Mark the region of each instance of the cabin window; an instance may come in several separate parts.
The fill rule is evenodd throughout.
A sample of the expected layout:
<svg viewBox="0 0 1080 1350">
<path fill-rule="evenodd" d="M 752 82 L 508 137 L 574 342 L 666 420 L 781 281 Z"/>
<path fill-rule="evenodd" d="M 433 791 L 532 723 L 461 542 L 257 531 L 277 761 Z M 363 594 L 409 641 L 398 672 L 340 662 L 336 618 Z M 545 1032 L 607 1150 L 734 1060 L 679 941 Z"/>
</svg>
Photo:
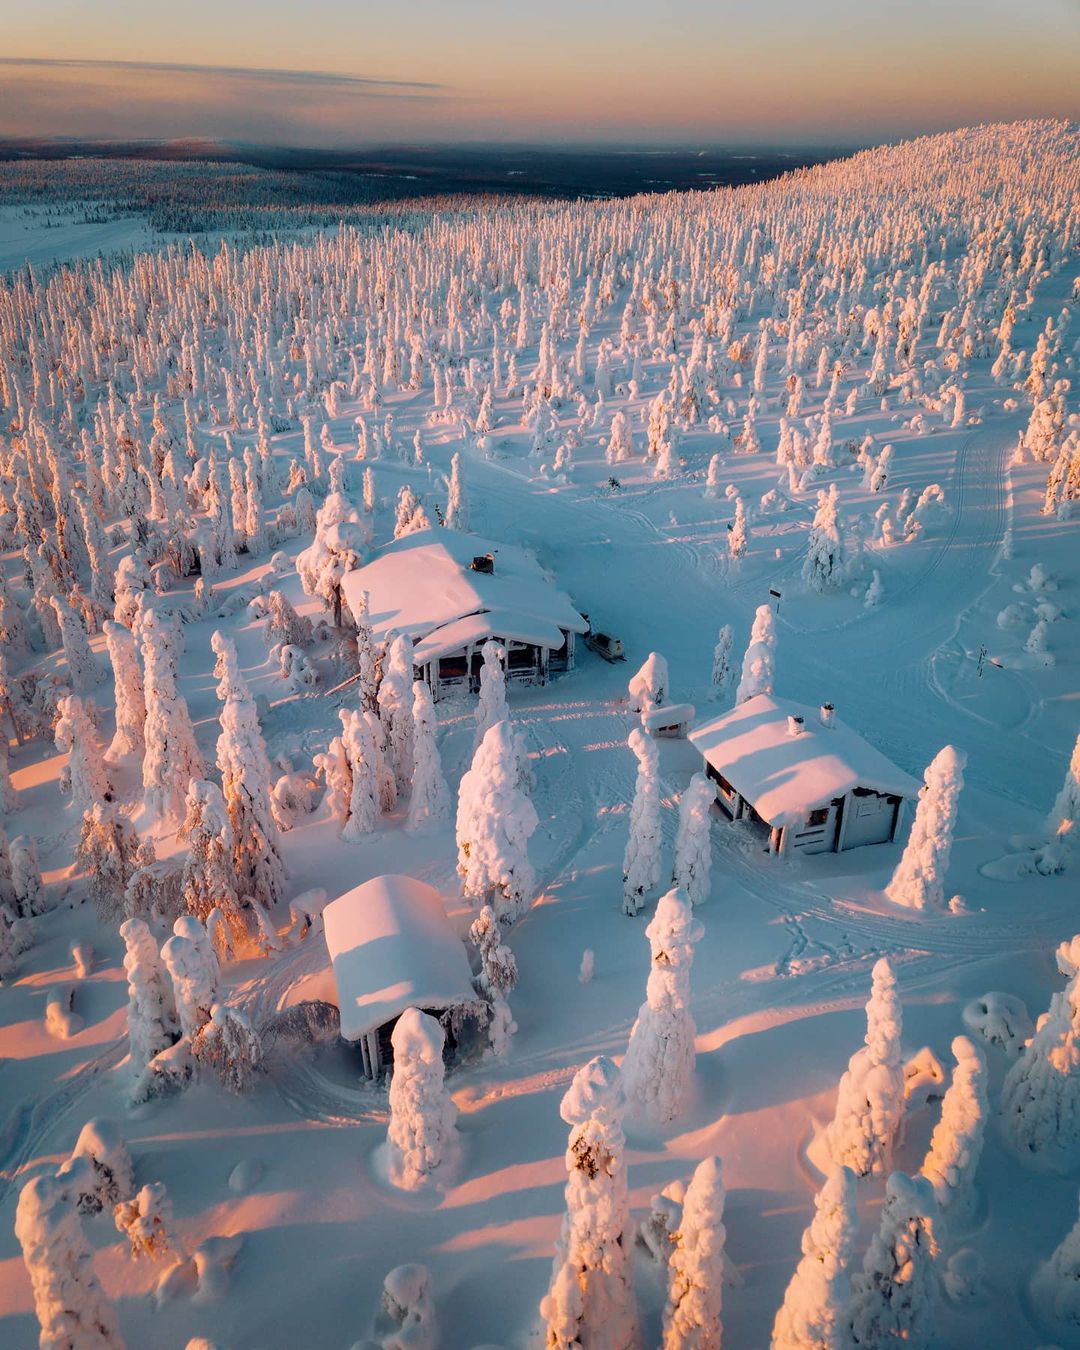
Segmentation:
<svg viewBox="0 0 1080 1350">
<path fill-rule="evenodd" d="M 722 773 L 711 764 L 707 764 L 706 769 L 707 776 L 716 783 L 720 790 L 728 800 L 734 796 L 734 789 L 730 782 L 726 779 Z"/>
<path fill-rule="evenodd" d="M 509 671 L 533 669 L 537 664 L 537 649 L 532 646 L 511 646 L 508 652 L 506 665 Z"/>
<path fill-rule="evenodd" d="M 468 671 L 467 659 L 464 653 L 442 658 L 439 662 L 439 680 L 457 680 L 464 679 Z"/>
<path fill-rule="evenodd" d="M 816 809 L 810 812 L 807 823 L 808 827 L 823 827 L 827 824 L 829 815 L 829 807 Z"/>
</svg>

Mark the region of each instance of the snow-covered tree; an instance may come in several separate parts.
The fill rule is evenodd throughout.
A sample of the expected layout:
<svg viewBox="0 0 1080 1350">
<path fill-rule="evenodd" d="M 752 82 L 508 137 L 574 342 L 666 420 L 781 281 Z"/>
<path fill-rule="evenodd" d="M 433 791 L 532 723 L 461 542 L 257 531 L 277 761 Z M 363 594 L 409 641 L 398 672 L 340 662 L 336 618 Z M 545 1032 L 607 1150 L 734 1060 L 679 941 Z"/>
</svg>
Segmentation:
<svg viewBox="0 0 1080 1350">
<path fill-rule="evenodd" d="M 1074 1225 L 1048 1259 L 1037 1268 L 1031 1283 L 1031 1301 L 1038 1313 L 1073 1331 L 1080 1326 L 1080 1218 Z"/>
<path fill-rule="evenodd" d="M 392 765 L 398 793 L 403 794 L 408 791 L 413 776 L 413 742 L 412 687 L 414 682 L 413 645 L 409 636 L 404 634 L 395 638 L 389 646 L 378 696 L 379 715 L 386 732 L 389 759 Z"/>
<path fill-rule="evenodd" d="M 272 776 L 255 704 L 239 669 L 234 643 L 216 631 L 210 641 L 216 656 L 217 695 L 222 705 L 220 716 L 221 733 L 217 742 L 217 762 L 222 775 L 222 793 L 232 828 L 237 889 L 241 897 L 247 896 L 266 909 L 272 905 L 283 891 L 286 873 L 278 849 L 279 834 L 270 803 Z"/>
<path fill-rule="evenodd" d="M 724 697 L 733 677 L 732 661 L 733 629 L 729 623 L 720 627 L 717 643 L 714 648 L 710 690 L 709 695 L 710 700 L 718 700 Z"/>
<path fill-rule="evenodd" d="M 210 1017 L 212 1009 L 218 1001 L 219 963 L 204 927 L 192 916 L 183 916 L 174 923 L 174 935 L 162 946 L 161 957 L 172 981 L 174 999 L 181 1032 L 186 1037 L 192 1037 Z"/>
<path fill-rule="evenodd" d="M 926 1179 L 895 1172 L 888 1178 L 879 1231 L 874 1235 L 865 1256 L 862 1269 L 852 1277 L 852 1296 L 849 1312 L 850 1335 L 853 1346 L 876 1350 L 888 1345 L 902 1343 L 913 1350 L 926 1350 L 933 1338 L 939 1278 L 935 1265 L 938 1249 L 934 1232 L 935 1204 L 932 1187 Z"/>
<path fill-rule="evenodd" d="M 540 1305 L 548 1350 L 578 1350 L 589 1345 L 607 1350 L 634 1350 L 639 1341 L 632 1281 L 631 1242 L 624 1149 L 623 1118 L 626 1103 L 619 1070 L 608 1058 L 598 1055 L 579 1070 L 561 1103 L 560 1115 L 571 1128 L 565 1159 L 569 1179 L 565 1188 L 566 1208 L 548 1292 Z"/>
<path fill-rule="evenodd" d="M 483 662 L 480 672 L 479 696 L 475 711 L 476 729 L 473 746 L 474 754 L 490 727 L 510 717 L 507 701 L 504 666 L 505 650 L 496 642 L 489 638 L 483 645 L 481 651 Z"/>
<path fill-rule="evenodd" d="M 36 840 L 30 835 L 20 835 L 11 840 L 9 850 L 11 881 L 18 916 L 26 918 L 44 913 L 46 905 L 46 894 L 40 868 Z"/>
<path fill-rule="evenodd" d="M 1066 837 L 1080 841 L 1080 734 L 1078 734 L 1062 785 L 1047 820 L 1047 832 L 1054 837 Z"/>
<path fill-rule="evenodd" d="M 126 1143 L 113 1121 L 95 1117 L 84 1124 L 69 1159 L 60 1169 L 60 1178 L 69 1178 L 67 1185 L 77 1209 L 82 1213 L 99 1213 L 103 1210 L 110 1211 L 115 1204 L 131 1196 L 135 1189 L 133 1163 Z"/>
<path fill-rule="evenodd" d="M 668 703 L 670 685 L 667 661 L 659 653 L 651 652 L 642 666 L 629 682 L 628 689 L 631 706 L 638 713 L 647 714 Z"/>
<path fill-rule="evenodd" d="M 197 746 L 186 700 L 178 693 L 176 674 L 178 656 L 176 630 L 155 608 L 144 610 L 140 625 L 140 638 L 145 676 L 145 705 L 143 783 L 146 806 L 151 817 L 163 821 L 182 819 L 187 788 L 191 779 L 204 777 L 203 761 Z"/>
<path fill-rule="evenodd" d="M 145 1184 L 130 1200 L 122 1201 L 114 1207 L 113 1217 L 116 1230 L 127 1237 L 132 1258 L 161 1259 L 177 1255 L 177 1245 L 173 1230 L 173 1215 L 171 1201 L 164 1183 L 159 1181 Z"/>
<path fill-rule="evenodd" d="M 1065 989 L 1053 994 L 1048 1012 L 1038 1021 L 1036 1032 L 1006 1076 L 1002 1090 L 1001 1109 L 1005 1136 L 1021 1155 L 1060 1170 L 1067 1170 L 1080 1154 L 1080 976 L 1074 975 Z"/>
<path fill-rule="evenodd" d="M 802 579 L 811 589 L 821 592 L 835 589 L 842 585 L 847 575 L 848 563 L 839 519 L 837 489 L 834 483 L 827 492 L 819 491 L 816 511 L 809 535 L 807 554 L 802 567 Z"/>
<path fill-rule="evenodd" d="M 511 1037 L 517 1028 L 510 1011 L 508 997 L 516 985 L 518 974 L 517 964 L 512 951 L 503 941 L 500 923 L 492 908 L 486 904 L 470 926 L 469 935 L 480 954 L 481 970 L 474 982 L 491 1005 L 488 1033 L 491 1050 L 494 1055 L 501 1056 L 507 1052 Z"/>
<path fill-rule="evenodd" d="M 181 892 L 186 912 L 205 924 L 214 908 L 219 910 L 230 931 L 230 945 L 235 946 L 248 932 L 236 888 L 235 849 L 232 826 L 221 790 L 214 783 L 194 778 L 189 785 L 186 796 L 186 811 L 181 833 L 189 845 L 181 880 Z"/>
<path fill-rule="evenodd" d="M 440 1166 L 452 1160 L 458 1149 L 456 1122 L 457 1110 L 445 1086 L 443 1052 L 445 1037 L 441 1025 L 432 1017 L 414 1008 L 409 1008 L 399 1017 L 392 1034 L 394 1064 L 389 1091 L 390 1119 L 388 1130 L 390 1177 L 394 1185 L 405 1190 L 418 1190 Z"/>
<path fill-rule="evenodd" d="M 424 681 L 415 681 L 413 687 L 413 749 L 414 767 L 410 800 L 406 828 L 411 831 L 419 831 L 430 827 L 447 818 L 450 810 L 450 796 L 442 768 L 436 736 L 437 719 L 429 687 Z"/>
<path fill-rule="evenodd" d="M 620 410 L 615 413 L 612 419 L 606 450 L 607 463 L 618 463 L 632 458 L 634 454 L 634 442 L 632 429 L 626 413 Z"/>
<path fill-rule="evenodd" d="M 209 1017 L 192 1036 L 191 1051 L 197 1064 L 215 1074 L 228 1091 L 238 1094 L 249 1092 L 262 1065 L 263 1054 L 260 1037 L 242 1011 L 216 1002 L 211 1009 Z"/>
<path fill-rule="evenodd" d="M 712 808 L 716 798 L 715 786 L 705 774 L 700 772 L 693 775 L 681 801 L 675 848 L 672 884 L 685 891 L 694 905 L 702 904 L 709 896 L 711 857 L 711 830 Z"/>
<path fill-rule="evenodd" d="M 640 728 L 633 728 L 627 741 L 638 762 L 634 799 L 630 809 L 629 834 L 623 860 L 623 907 L 625 914 L 634 915 L 642 908 L 647 893 L 660 882 L 662 833 L 659 785 L 659 755 L 655 741 Z"/>
<path fill-rule="evenodd" d="M 102 625 L 114 678 L 115 720 L 115 733 L 105 756 L 106 762 L 118 764 L 141 759 L 144 749 L 143 731 L 146 715 L 143 680 L 134 636 L 128 628 L 109 619 Z"/>
<path fill-rule="evenodd" d="M 68 755 L 64 778 L 75 811 L 80 815 L 92 810 L 94 806 L 111 801 L 112 787 L 105 771 L 102 753 L 93 721 L 82 700 L 73 694 L 60 700 L 58 706 L 59 716 L 55 731 L 55 743 L 57 750 Z"/>
<path fill-rule="evenodd" d="M 62 1180 L 44 1174 L 29 1181 L 20 1193 L 14 1228 L 33 1289 L 35 1311 L 40 1327 L 39 1346 L 47 1350 L 124 1350 L 115 1314 L 105 1297 L 93 1269 L 91 1250 L 83 1231 L 81 1221 Z"/>
<path fill-rule="evenodd" d="M 424 1265 L 410 1264 L 392 1269 L 384 1279 L 382 1298 L 373 1329 L 380 1350 L 438 1350 L 438 1332 L 430 1273 Z"/>
<path fill-rule="evenodd" d="M 456 451 L 451 458 L 451 471 L 448 486 L 448 496 L 445 522 L 447 527 L 460 531 L 467 531 L 469 527 L 469 519 L 468 502 L 462 479 L 460 454 Z"/>
<path fill-rule="evenodd" d="M 518 758 L 510 723 L 504 720 L 489 729 L 460 783 L 456 825 L 458 849 L 458 870 L 462 877 L 462 894 L 480 903 L 492 903 L 501 921 L 511 923 L 523 912 L 535 895 L 535 879 L 527 854 L 528 841 L 540 822 L 530 798 L 518 787 Z"/>
<path fill-rule="evenodd" d="M 925 770 L 925 784 L 920 794 L 910 834 L 902 856 L 885 891 L 886 896 L 893 902 L 910 908 L 940 910 L 945 906 L 944 882 L 948 867 L 957 815 L 957 801 L 962 787 L 967 755 L 951 746 L 945 746 Z"/>
<path fill-rule="evenodd" d="M 960 1036 L 952 1041 L 952 1051 L 956 1064 L 950 1085 L 943 1099 L 940 1119 L 935 1127 L 921 1172 L 932 1184 L 939 1209 L 961 1217 L 970 1212 L 974 1199 L 974 1180 L 982 1151 L 983 1137 L 988 1111 L 985 1062 L 981 1052 L 968 1037 Z"/>
<path fill-rule="evenodd" d="M 651 960 L 646 996 L 633 1027 L 622 1069 L 627 1097 L 660 1121 L 672 1120 L 678 1113 L 692 1078 L 695 1059 L 694 1041 L 696 1029 L 690 1009 L 690 978 L 694 946 L 703 935 L 703 927 L 694 917 L 688 893 L 675 887 L 660 898 L 655 913 L 645 931 L 650 944 Z"/>
<path fill-rule="evenodd" d="M 88 639 L 85 625 L 80 615 L 66 600 L 54 595 L 51 602 L 60 628 L 68 680 L 72 689 L 79 695 L 89 693 L 100 680 L 100 672 Z"/>
<path fill-rule="evenodd" d="M 837 1166 L 848 1165 L 858 1177 L 888 1173 L 893 1143 L 901 1121 L 904 1098 L 904 1084 L 901 1058 L 902 1010 L 893 970 L 887 958 L 879 958 L 873 969 L 871 998 L 866 1006 L 867 1024 L 865 1043 L 852 1057 L 840 1081 L 834 1118 L 828 1129 L 827 1140 L 832 1159 Z"/>
<path fill-rule="evenodd" d="M 363 713 L 352 709 L 341 709 L 339 714 L 342 726 L 341 741 L 348 764 L 350 785 L 346 818 L 340 836 L 348 842 L 357 843 L 376 828 L 379 816 L 378 781 L 378 753 L 371 727 Z"/>
<path fill-rule="evenodd" d="M 756 610 L 750 638 L 743 660 L 740 679 L 736 692 L 735 704 L 740 704 L 759 694 L 771 694 L 773 689 L 775 662 L 776 634 L 772 611 L 768 605 L 759 605 Z"/>
<path fill-rule="evenodd" d="M 722 1338 L 721 1320 L 726 1234 L 723 1216 L 726 1195 L 721 1160 L 713 1155 L 699 1163 L 687 1188 L 668 1266 L 668 1294 L 663 1316 L 662 1350 L 720 1350 Z"/>
<path fill-rule="evenodd" d="M 774 1323 L 769 1350 L 847 1350 L 847 1329 L 844 1318 L 849 1295 L 849 1267 L 858 1225 L 855 1176 L 848 1167 L 838 1167 L 832 1171 L 816 1196 L 814 1218 L 803 1235 L 801 1245 L 802 1257 L 786 1290 L 783 1302 Z"/>
<path fill-rule="evenodd" d="M 121 925 L 120 934 L 125 944 L 124 966 L 128 983 L 128 1006 L 127 1015 L 130 1064 L 134 1095 L 138 1097 L 150 1061 L 157 1053 L 172 1044 L 179 1030 L 171 980 L 159 954 L 157 945 L 146 923 L 133 917 Z"/>
<path fill-rule="evenodd" d="M 141 861 L 139 836 L 128 818 L 111 803 L 98 802 L 84 814 L 79 841 L 76 847 L 76 864 L 89 877 L 88 892 L 100 915 L 110 919 L 120 910 L 128 883 Z"/>
</svg>

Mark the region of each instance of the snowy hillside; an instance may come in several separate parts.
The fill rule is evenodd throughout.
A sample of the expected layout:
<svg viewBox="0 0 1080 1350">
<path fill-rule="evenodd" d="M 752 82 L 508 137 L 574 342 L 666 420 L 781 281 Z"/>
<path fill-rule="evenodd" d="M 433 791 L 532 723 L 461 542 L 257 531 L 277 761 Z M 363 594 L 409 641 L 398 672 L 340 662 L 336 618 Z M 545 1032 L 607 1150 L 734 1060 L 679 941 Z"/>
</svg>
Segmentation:
<svg viewBox="0 0 1080 1350">
<path fill-rule="evenodd" d="M 719 1347 L 830 1347 L 1080 1346 L 1080 942 L 1080 524 L 1080 129 L 1060 122 L 970 129 L 864 153 L 757 186 L 593 204 L 485 203 L 409 224 L 202 253 L 184 243 L 124 260 L 0 274 L 0 808 L 0 1345 L 45 1344 L 340 1350 L 353 1346 Z M 799 746 L 843 745 L 823 800 L 787 741 L 749 737 L 727 785 L 779 805 L 767 821 L 729 818 L 690 740 L 649 731 L 698 725 L 762 695 L 769 709 L 831 707 Z M 781 840 L 863 789 L 897 804 L 897 841 L 811 853 Z M 463 534 L 429 571 L 400 539 L 420 531 Z M 333 969 L 321 909 L 360 886 L 332 923 Z M 596 633 L 620 639 L 626 661 L 602 660 Z M 474 988 L 464 990 L 455 935 L 466 944 Z M 380 577 L 378 604 L 350 572 Z"/>
</svg>

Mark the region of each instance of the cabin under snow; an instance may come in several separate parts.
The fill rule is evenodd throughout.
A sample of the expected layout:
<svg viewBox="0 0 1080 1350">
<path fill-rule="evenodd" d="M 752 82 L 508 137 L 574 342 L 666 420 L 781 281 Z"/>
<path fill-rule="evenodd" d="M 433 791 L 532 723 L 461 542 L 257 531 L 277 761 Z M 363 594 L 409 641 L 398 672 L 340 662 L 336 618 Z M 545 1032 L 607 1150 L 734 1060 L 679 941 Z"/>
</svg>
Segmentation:
<svg viewBox="0 0 1080 1350">
<path fill-rule="evenodd" d="M 507 682 L 539 685 L 574 668 L 576 637 L 588 632 L 588 623 L 527 550 L 445 528 L 431 528 L 396 539 L 369 563 L 346 574 L 342 589 L 351 610 L 358 613 L 366 591 L 370 624 L 377 641 L 406 633 L 413 639 L 416 676 L 427 681 L 436 699 L 456 690 L 477 692 L 484 642 L 494 638 L 504 649 Z"/>
<path fill-rule="evenodd" d="M 323 916 L 325 939 L 331 962 L 340 1016 L 340 1036 L 360 1046 L 365 1073 L 374 1079 L 392 1061 L 391 1034 L 399 1016 L 413 1006 L 443 1022 L 448 1046 L 453 1048 L 456 1019 L 476 1010 L 480 1001 L 473 985 L 466 949 L 448 920 L 440 893 L 424 882 L 403 875 L 383 875 L 362 883 L 324 907 Z"/>
<path fill-rule="evenodd" d="M 694 729 L 688 738 L 704 757 L 706 774 L 716 783 L 718 803 L 732 819 L 753 819 L 770 828 L 770 850 L 777 853 L 839 851 L 895 840 L 902 818 L 904 800 L 917 796 L 920 784 L 840 720 L 828 703 L 817 709 L 762 693 Z"/>
</svg>

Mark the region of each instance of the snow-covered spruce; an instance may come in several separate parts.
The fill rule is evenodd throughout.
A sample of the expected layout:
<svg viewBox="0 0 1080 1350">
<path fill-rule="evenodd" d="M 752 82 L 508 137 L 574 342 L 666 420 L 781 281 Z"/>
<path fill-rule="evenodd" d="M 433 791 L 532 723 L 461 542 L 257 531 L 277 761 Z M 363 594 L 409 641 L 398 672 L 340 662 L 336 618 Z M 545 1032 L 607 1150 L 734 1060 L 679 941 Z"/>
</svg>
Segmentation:
<svg viewBox="0 0 1080 1350">
<path fill-rule="evenodd" d="M 935 1204 L 932 1187 L 926 1179 L 894 1172 L 888 1178 L 879 1229 L 873 1236 L 863 1262 L 862 1270 L 853 1276 L 848 1320 L 852 1345 L 870 1350 L 901 1343 L 913 1350 L 927 1350 L 933 1340 L 939 1279 L 936 1267 L 938 1248 L 934 1232 Z"/>
<path fill-rule="evenodd" d="M 508 996 L 516 986 L 518 975 L 517 963 L 512 951 L 502 940 L 501 925 L 491 906 L 485 905 L 470 927 L 469 937 L 480 953 L 481 971 L 474 981 L 478 989 L 490 1003 L 490 1016 L 488 1034 L 491 1052 L 497 1057 L 507 1053 L 512 1036 L 517 1029 L 510 1010 Z"/>
<path fill-rule="evenodd" d="M 192 1056 L 200 1067 L 216 1075 L 226 1090 L 242 1095 L 252 1090 L 256 1076 L 263 1066 L 262 1042 L 244 1012 L 219 1003 L 211 1008 L 210 1017 L 193 1035 L 191 1045 Z"/>
<path fill-rule="evenodd" d="M 634 796 L 629 817 L 629 834 L 623 860 L 623 911 L 630 915 L 637 914 L 644 905 L 646 894 L 660 882 L 662 833 L 659 787 L 659 753 L 655 741 L 640 728 L 634 727 L 629 734 L 628 743 L 638 762 Z"/>
<path fill-rule="evenodd" d="M 743 658 L 740 680 L 736 692 L 735 703 L 740 704 L 759 694 L 773 693 L 776 639 L 775 626 L 772 611 L 768 605 L 759 605 L 756 611 L 749 642 Z"/>
<path fill-rule="evenodd" d="M 373 1330 L 379 1350 L 437 1350 L 438 1332 L 430 1272 L 424 1265 L 410 1264 L 392 1269 L 385 1277 L 379 1310 L 375 1319 Z"/>
<path fill-rule="evenodd" d="M 143 678 L 139 662 L 135 638 L 128 628 L 111 620 L 106 620 L 102 627 L 113 672 L 114 684 L 115 732 L 105 756 L 107 763 L 119 764 L 141 760 L 144 750 L 144 726 L 146 715 Z"/>
<path fill-rule="evenodd" d="M 183 916 L 174 923 L 174 934 L 162 947 L 161 956 L 172 982 L 174 999 L 181 1033 L 186 1037 L 191 1038 L 210 1017 L 212 1009 L 217 1002 L 220 972 L 219 963 L 204 927 L 192 916 Z"/>
<path fill-rule="evenodd" d="M 144 852 L 137 832 L 125 814 L 113 803 L 99 802 L 85 813 L 75 854 L 76 863 L 88 878 L 88 893 L 100 917 L 114 920 L 122 906 L 127 886 L 136 869 L 144 862 Z"/>
<path fill-rule="evenodd" d="M 723 1217 L 726 1196 L 721 1160 L 713 1155 L 699 1163 L 687 1187 L 668 1267 L 668 1294 L 663 1316 L 663 1350 L 720 1350 L 722 1337 L 721 1319 L 726 1233 Z"/>
<path fill-rule="evenodd" d="M 36 841 L 30 835 L 19 835 L 11 840 L 9 847 L 10 875 L 17 916 L 25 918 L 42 914 L 46 907 L 46 893 L 40 867 Z"/>
<path fill-rule="evenodd" d="M 1004 1135 L 1021 1156 L 1062 1172 L 1072 1167 L 1080 1155 L 1080 976 L 1073 976 L 1066 987 L 1052 996 L 1048 1012 L 1040 1018 L 1034 1035 L 1006 1076 L 1002 1089 L 1001 1110 Z"/>
<path fill-rule="evenodd" d="M 815 1214 L 801 1241 L 802 1257 L 787 1288 L 773 1327 L 770 1350 L 845 1350 L 847 1328 L 844 1319 L 850 1291 L 848 1269 L 858 1228 L 855 1175 L 848 1167 L 838 1167 L 831 1172 L 815 1198 Z"/>
<path fill-rule="evenodd" d="M 389 1172 L 392 1183 L 403 1190 L 417 1190 L 424 1186 L 439 1167 L 453 1159 L 459 1147 L 456 1126 L 457 1110 L 445 1086 L 443 1052 L 445 1037 L 442 1027 L 434 1018 L 414 1008 L 409 1008 L 399 1017 L 392 1034 L 394 1064 L 389 1090 L 390 1120 L 388 1130 Z"/>
<path fill-rule="evenodd" d="M 469 519 L 468 502 L 462 478 L 460 454 L 455 451 L 451 457 L 451 471 L 448 483 L 448 495 L 445 522 L 447 527 L 460 531 L 467 531 L 469 527 Z"/>
<path fill-rule="evenodd" d="M 448 817 L 451 804 L 449 791 L 443 772 L 436 736 L 437 718 L 429 687 L 423 680 L 413 683 L 413 750 L 414 768 L 406 829 L 413 832 L 431 828 Z"/>
<path fill-rule="evenodd" d="M 15 1232 L 33 1289 L 35 1313 L 40 1327 L 39 1345 L 45 1350 L 124 1350 L 116 1317 L 94 1273 L 91 1252 L 78 1214 L 62 1180 L 44 1175 L 31 1179 L 21 1190 L 15 1220 Z"/>
<path fill-rule="evenodd" d="M 725 697 L 728 688 L 733 678 L 732 659 L 733 631 L 732 625 L 726 624 L 720 628 L 717 642 L 714 648 L 709 697 L 712 700 L 719 700 Z"/>
<path fill-rule="evenodd" d="M 540 1306 L 548 1350 L 580 1350 L 587 1346 L 603 1346 L 605 1350 L 634 1350 L 638 1343 L 637 1316 L 632 1283 L 631 1238 L 624 1153 L 623 1119 L 625 1100 L 619 1069 L 608 1058 L 598 1055 L 578 1071 L 560 1106 L 561 1117 L 571 1128 L 565 1159 L 568 1179 L 565 1190 L 566 1208 L 548 1292 Z"/>
<path fill-rule="evenodd" d="M 125 1141 L 112 1121 L 96 1117 L 84 1125 L 68 1160 L 61 1168 L 58 1175 L 63 1179 L 68 1176 L 67 1186 L 76 1208 L 82 1213 L 98 1213 L 103 1210 L 111 1212 L 113 1206 L 131 1196 L 135 1189 L 133 1164 Z"/>
<path fill-rule="evenodd" d="M 118 1231 L 127 1237 L 132 1258 L 164 1259 L 176 1254 L 177 1246 L 173 1231 L 173 1217 L 171 1201 L 163 1181 L 146 1183 L 131 1199 L 122 1201 L 113 1207 L 114 1225 Z"/>
<path fill-rule="evenodd" d="M 827 1144 L 835 1166 L 849 1166 L 856 1176 L 881 1175 L 889 1171 L 892 1146 L 902 1118 L 904 1087 L 901 1059 L 902 1010 L 892 966 L 885 957 L 874 965 L 870 1001 L 866 1004 L 867 1028 L 864 1045 L 853 1055 L 839 1085 L 834 1118 L 827 1131 Z"/>
<path fill-rule="evenodd" d="M 518 756 L 510 723 L 504 720 L 489 729 L 459 787 L 456 827 L 458 863 L 463 895 L 481 903 L 492 903 L 501 921 L 512 922 L 526 909 L 535 894 L 536 885 L 527 850 L 528 841 L 540 822 L 530 798 L 518 786 Z"/>
<path fill-rule="evenodd" d="M 1051 837 L 1059 838 L 1063 837 L 1080 845 L 1080 732 L 1078 734 L 1062 785 L 1047 820 L 1047 830 Z"/>
<path fill-rule="evenodd" d="M 802 569 L 802 578 L 810 589 L 821 592 L 838 589 L 848 577 L 848 562 L 839 520 L 837 487 L 834 482 L 828 492 L 818 492 L 817 507 L 809 536 L 807 552 Z"/>
<path fill-rule="evenodd" d="M 956 821 L 958 797 L 962 787 L 967 755 L 951 746 L 945 746 L 925 770 L 925 782 L 917 803 L 915 816 L 904 852 L 885 891 L 886 896 L 894 903 L 915 909 L 943 910 L 945 906 L 944 882 L 948 867 Z"/>
<path fill-rule="evenodd" d="M 186 812 L 180 836 L 187 841 L 188 851 L 182 871 L 181 890 L 185 911 L 205 925 L 212 910 L 220 910 L 232 933 L 233 945 L 246 935 L 247 927 L 236 890 L 235 847 L 232 826 L 221 790 L 212 782 L 194 778 L 189 785 L 186 796 Z"/>
<path fill-rule="evenodd" d="M 710 886 L 712 808 L 716 798 L 716 790 L 711 780 L 702 772 L 693 775 L 680 803 L 680 807 L 672 879 L 673 885 L 685 891 L 693 905 L 698 905 L 708 899 Z"/>
<path fill-rule="evenodd" d="M 1039 1265 L 1031 1281 L 1032 1304 L 1039 1312 L 1074 1334 L 1080 1326 L 1080 1217 L 1047 1260 Z"/>
<path fill-rule="evenodd" d="M 216 656 L 217 695 L 222 705 L 220 715 L 221 733 L 216 744 L 217 761 L 222 777 L 222 792 L 233 832 L 234 861 L 237 889 L 241 897 L 248 896 L 257 904 L 268 909 L 281 895 L 286 875 L 279 851 L 279 833 L 270 806 L 272 774 L 254 702 L 239 669 L 234 643 L 216 631 L 210 641 Z"/>
<path fill-rule="evenodd" d="M 157 945 L 146 923 L 134 917 L 125 921 L 119 929 L 125 944 L 124 966 L 128 983 L 128 1003 L 127 1016 L 130 1066 L 133 1096 L 138 1097 L 151 1059 L 160 1051 L 172 1044 L 180 1032 L 171 979 L 158 951 Z"/>
<path fill-rule="evenodd" d="M 345 708 L 339 712 L 342 728 L 341 742 L 347 763 L 349 791 L 346 816 L 340 836 L 348 842 L 357 843 L 376 828 L 379 819 L 378 776 L 378 751 L 372 729 L 363 712 Z"/>
<path fill-rule="evenodd" d="M 57 750 L 68 755 L 68 761 L 64 771 L 64 777 L 73 807 L 80 816 L 91 810 L 95 805 L 112 800 L 112 786 L 105 771 L 101 748 L 91 716 L 80 698 L 72 695 L 61 700 L 58 706 L 59 714 L 55 732 L 55 743 Z"/>
<path fill-rule="evenodd" d="M 627 1097 L 657 1119 L 666 1122 L 678 1114 L 692 1078 L 695 1059 L 694 1041 L 696 1030 L 690 1007 L 690 979 L 694 946 L 704 934 L 703 926 L 694 918 L 692 904 L 685 890 L 673 889 L 660 898 L 654 915 L 645 931 L 652 956 L 645 1003 L 641 1005 L 631 1033 L 622 1071 Z"/>
<path fill-rule="evenodd" d="M 650 652 L 646 660 L 629 682 L 628 689 L 631 707 L 636 712 L 645 715 L 666 704 L 668 700 L 670 686 L 668 666 L 664 657 L 656 652 Z"/>
<path fill-rule="evenodd" d="M 920 1173 L 932 1183 L 939 1211 L 948 1211 L 948 1218 L 962 1221 L 971 1211 L 975 1200 L 974 1181 L 981 1155 L 988 1109 L 985 1062 L 981 1052 L 969 1038 L 960 1035 L 952 1041 L 952 1051 L 956 1064 L 950 1085 L 943 1100 L 940 1119 L 934 1130 Z"/>
<path fill-rule="evenodd" d="M 507 701 L 504 664 L 506 651 L 497 643 L 489 638 L 481 648 L 482 661 L 478 701 L 475 710 L 476 729 L 473 746 L 474 754 L 490 727 L 510 717 Z"/>
<path fill-rule="evenodd" d="M 187 704 L 177 689 L 177 641 L 175 629 L 154 607 L 143 612 L 139 630 L 144 670 L 144 690 L 146 713 L 144 728 L 143 788 L 147 810 L 151 818 L 166 823 L 182 820 L 187 788 L 191 779 L 204 777 L 203 761 L 197 746 Z"/>
<path fill-rule="evenodd" d="M 393 640 L 387 653 L 378 698 L 379 715 L 385 729 L 388 753 L 399 795 L 406 794 L 412 779 L 413 761 L 412 688 L 414 681 L 412 640 L 404 633 Z"/>
</svg>

